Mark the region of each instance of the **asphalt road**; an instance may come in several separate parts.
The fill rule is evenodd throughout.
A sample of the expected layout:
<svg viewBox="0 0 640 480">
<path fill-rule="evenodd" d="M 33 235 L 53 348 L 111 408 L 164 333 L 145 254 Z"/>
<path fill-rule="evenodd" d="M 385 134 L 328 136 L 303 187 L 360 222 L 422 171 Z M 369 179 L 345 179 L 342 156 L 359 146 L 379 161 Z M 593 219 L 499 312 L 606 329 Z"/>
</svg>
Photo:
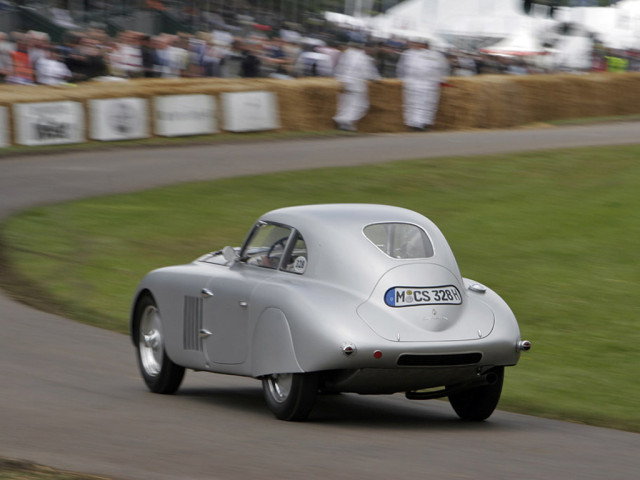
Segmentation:
<svg viewBox="0 0 640 480">
<path fill-rule="evenodd" d="M 559 479 L 636 480 L 640 472 L 640 435 L 496 411 L 486 423 L 470 424 L 459 421 L 446 401 L 411 402 L 401 395 L 374 397 L 343 395 L 322 397 L 307 423 L 277 422 L 264 404 L 259 382 L 250 379 L 191 372 L 176 396 L 153 395 L 146 390 L 136 368 L 133 347 L 126 336 L 86 326 L 18 304 L 0 292 L 0 456 L 24 459 L 63 469 L 131 479 L 244 479 L 249 478 L 312 479 L 463 478 L 484 479 Z M 0 218 L 31 206 L 96 195 L 137 190 L 179 182 L 288 169 L 304 169 L 334 165 L 355 165 L 417 157 L 490 153 L 590 145 L 639 143 L 640 122 L 619 124 L 534 130 L 363 136 L 342 138 L 84 152 L 0 159 Z M 506 376 L 517 375 L 517 366 Z"/>
</svg>

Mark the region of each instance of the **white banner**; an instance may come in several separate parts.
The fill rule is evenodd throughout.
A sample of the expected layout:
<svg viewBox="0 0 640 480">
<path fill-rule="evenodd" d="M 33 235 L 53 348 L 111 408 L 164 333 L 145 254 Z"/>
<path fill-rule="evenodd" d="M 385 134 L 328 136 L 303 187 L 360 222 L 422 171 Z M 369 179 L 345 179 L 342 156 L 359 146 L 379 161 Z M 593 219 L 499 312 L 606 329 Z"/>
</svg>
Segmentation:
<svg viewBox="0 0 640 480">
<path fill-rule="evenodd" d="M 162 136 L 178 136 L 197 135 L 217 133 L 216 108 L 215 98 L 211 95 L 197 94 L 177 95 L 158 96 L 154 98 L 154 108 L 155 134 Z"/>
<path fill-rule="evenodd" d="M 91 100 L 89 106 L 91 121 L 91 138 L 96 140 L 107 141 L 135 139 L 149 137 L 148 101 L 143 98 L 122 98 Z"/>
<path fill-rule="evenodd" d="M 9 126 L 7 114 L 7 108 L 0 106 L 0 148 L 9 147 Z"/>
<path fill-rule="evenodd" d="M 256 91 L 250 92 L 222 93 L 222 98 L 224 118 L 224 129 L 233 132 L 242 132 L 266 130 L 271 130 L 280 128 L 277 100 L 276 94 L 271 92 Z"/>
<path fill-rule="evenodd" d="M 18 144 L 31 146 L 76 143 L 85 142 L 84 129 L 84 111 L 81 103 L 70 101 L 59 101 L 61 102 L 28 103 L 14 104 L 14 122 L 16 129 L 16 140 Z"/>
</svg>

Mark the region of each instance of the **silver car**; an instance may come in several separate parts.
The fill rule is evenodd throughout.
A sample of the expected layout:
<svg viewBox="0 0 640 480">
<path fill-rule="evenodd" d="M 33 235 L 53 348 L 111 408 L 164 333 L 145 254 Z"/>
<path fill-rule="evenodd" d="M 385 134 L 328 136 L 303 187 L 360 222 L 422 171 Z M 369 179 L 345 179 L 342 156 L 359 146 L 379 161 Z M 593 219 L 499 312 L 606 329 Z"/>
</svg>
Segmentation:
<svg viewBox="0 0 640 480">
<path fill-rule="evenodd" d="M 206 254 L 189 264 L 158 269 L 147 274 L 139 285 L 133 303 L 130 330 L 142 376 L 151 392 L 170 394 L 178 390 L 186 369 L 252 377 L 261 380 L 267 405 L 279 420 L 303 420 L 309 415 L 319 392 L 353 392 L 361 394 L 391 394 L 404 391 L 408 399 L 448 398 L 458 416 L 467 420 L 486 420 L 495 409 L 501 393 L 505 367 L 517 364 L 521 352 L 529 350 L 531 343 L 522 340 L 516 318 L 505 302 L 487 286 L 462 277 L 452 251 L 440 230 L 428 218 L 407 209 L 371 204 L 329 204 L 282 208 L 265 214 L 253 225 L 243 245 Z"/>
</svg>

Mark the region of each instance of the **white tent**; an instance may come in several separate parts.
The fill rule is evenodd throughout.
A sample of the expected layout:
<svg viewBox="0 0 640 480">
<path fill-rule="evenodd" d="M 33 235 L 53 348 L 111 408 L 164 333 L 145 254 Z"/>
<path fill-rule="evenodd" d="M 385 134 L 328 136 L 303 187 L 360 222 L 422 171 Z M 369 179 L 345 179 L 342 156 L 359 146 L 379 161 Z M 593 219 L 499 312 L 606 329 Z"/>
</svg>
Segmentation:
<svg viewBox="0 0 640 480">
<path fill-rule="evenodd" d="M 365 30 L 382 37 L 400 36 L 409 37 L 413 36 L 430 38 L 434 44 L 446 44 L 443 40 L 467 43 L 468 38 L 475 40 L 468 44 L 478 46 L 504 39 L 504 45 L 493 45 L 497 48 L 511 48 L 512 53 L 517 50 L 522 54 L 539 54 L 540 45 L 536 45 L 536 38 L 544 36 L 544 30 L 550 31 L 552 26 L 561 23 L 573 23 L 581 26 L 586 30 L 595 34 L 608 46 L 615 48 L 640 48 L 640 0 L 624 0 L 611 7 L 565 7 L 557 9 L 554 20 L 547 17 L 548 7 L 534 4 L 530 16 L 524 13 L 522 0 L 407 0 L 389 9 L 384 14 L 369 18 L 357 18 L 334 14 L 334 21 Z"/>
<path fill-rule="evenodd" d="M 589 32 L 594 33 L 607 47 L 628 49 L 633 48 L 640 49 L 640 0 L 624 0 L 611 7 L 585 7 L 561 8 L 556 16 L 557 21 L 579 25 Z"/>
<path fill-rule="evenodd" d="M 367 28 L 367 22 L 361 18 L 357 18 L 353 16 L 342 14 L 335 12 L 325 12 L 324 16 L 327 21 L 343 27 L 360 28 Z"/>
<path fill-rule="evenodd" d="M 490 46 L 480 49 L 481 52 L 495 55 L 516 56 L 522 56 L 543 55 L 547 53 L 546 49 L 532 32 L 532 28 L 525 28 L 506 38 Z"/>
<path fill-rule="evenodd" d="M 423 13 L 429 14 L 426 7 L 430 0 L 410 0 L 401 3 L 389 9 L 386 14 L 376 16 L 369 19 L 368 23 L 370 31 L 375 35 L 385 38 L 400 38 L 404 39 L 413 38 L 424 38 L 433 41 L 437 36 L 433 30 L 433 26 L 426 21 L 423 21 Z"/>
<path fill-rule="evenodd" d="M 424 31 L 431 34 L 442 35 L 484 36 L 502 38 L 519 30 L 528 17 L 524 13 L 521 0 L 408 0 L 391 8 L 384 14 L 379 16 L 372 20 L 371 24 L 373 28 L 384 31 L 393 30 L 401 30 Z"/>
</svg>

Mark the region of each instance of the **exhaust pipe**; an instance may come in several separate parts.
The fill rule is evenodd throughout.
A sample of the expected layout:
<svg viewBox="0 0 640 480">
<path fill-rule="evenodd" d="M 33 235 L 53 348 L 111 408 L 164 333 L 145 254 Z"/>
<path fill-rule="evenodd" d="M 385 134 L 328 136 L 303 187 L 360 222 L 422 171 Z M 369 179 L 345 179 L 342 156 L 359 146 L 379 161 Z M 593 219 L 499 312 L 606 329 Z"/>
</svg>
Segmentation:
<svg viewBox="0 0 640 480">
<path fill-rule="evenodd" d="M 446 397 L 454 393 L 468 389 L 496 384 L 499 380 L 499 375 L 491 371 L 484 375 L 480 375 L 475 379 L 469 382 L 451 386 L 435 391 L 429 391 L 425 392 L 417 391 L 411 391 L 405 392 L 406 398 L 412 400 L 426 400 Z"/>
<path fill-rule="evenodd" d="M 478 382 L 479 386 L 486 385 L 493 385 L 497 383 L 499 379 L 498 375 L 494 372 L 489 372 L 484 376 L 482 380 Z"/>
</svg>

